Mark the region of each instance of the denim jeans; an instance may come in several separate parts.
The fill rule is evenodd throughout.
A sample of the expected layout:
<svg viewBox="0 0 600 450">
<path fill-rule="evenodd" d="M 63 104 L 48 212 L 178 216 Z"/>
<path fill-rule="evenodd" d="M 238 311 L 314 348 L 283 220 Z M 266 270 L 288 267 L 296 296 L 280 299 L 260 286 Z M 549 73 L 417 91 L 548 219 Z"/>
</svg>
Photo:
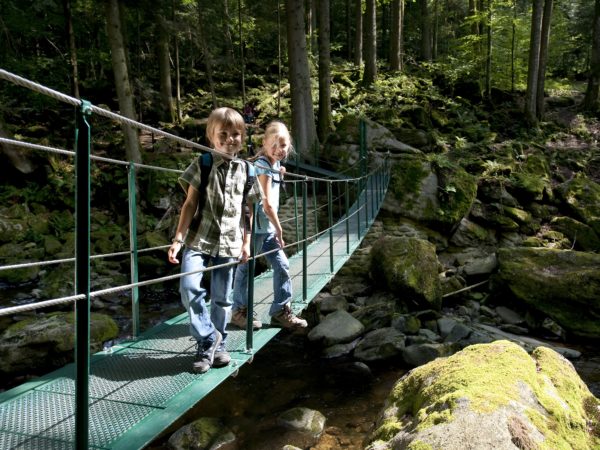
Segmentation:
<svg viewBox="0 0 600 450">
<path fill-rule="evenodd" d="M 273 272 L 273 288 L 274 298 L 270 308 L 269 315 L 273 316 L 279 312 L 283 307 L 291 301 L 292 297 L 292 282 L 289 273 L 289 262 L 283 250 L 281 249 L 274 233 L 255 234 L 255 253 L 261 253 L 276 249 L 280 249 L 265 256 L 271 265 Z M 234 310 L 247 306 L 248 300 L 248 263 L 238 265 L 235 273 L 233 295 L 233 308 Z"/>
<path fill-rule="evenodd" d="M 210 315 L 205 302 L 207 291 L 201 284 L 204 272 L 200 272 L 181 277 L 180 288 L 181 300 L 190 317 L 190 331 L 193 338 L 200 342 L 212 341 L 211 336 L 216 328 L 222 335 L 224 343 L 227 336 L 225 329 L 231 314 L 231 303 L 229 299 L 231 290 L 234 266 L 227 267 L 211 270 L 210 289 L 211 310 Z M 212 257 L 187 247 L 183 250 L 181 270 L 185 272 L 202 269 L 212 265 L 219 265 L 234 262 L 237 258 L 219 257 Z"/>
</svg>

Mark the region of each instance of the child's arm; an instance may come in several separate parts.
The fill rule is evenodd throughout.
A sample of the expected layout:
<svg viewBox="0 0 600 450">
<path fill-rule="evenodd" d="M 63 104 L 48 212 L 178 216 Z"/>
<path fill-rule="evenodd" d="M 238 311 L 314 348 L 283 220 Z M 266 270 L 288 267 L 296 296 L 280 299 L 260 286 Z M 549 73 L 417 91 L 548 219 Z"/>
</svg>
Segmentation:
<svg viewBox="0 0 600 450">
<path fill-rule="evenodd" d="M 168 261 L 174 264 L 180 263 L 176 257 L 183 245 L 183 240 L 196 211 L 198 206 L 199 196 L 199 191 L 190 185 L 188 188 L 187 195 L 181 210 L 177 228 L 172 244 L 168 251 Z"/>
<path fill-rule="evenodd" d="M 271 184 L 271 180 L 269 176 L 262 174 L 257 177 L 260 183 L 263 191 L 262 203 L 265 214 L 275 228 L 276 232 L 276 237 L 282 249 L 285 245 L 282 235 L 283 231 L 277 214 L 276 207 L 273 203 Z"/>
</svg>

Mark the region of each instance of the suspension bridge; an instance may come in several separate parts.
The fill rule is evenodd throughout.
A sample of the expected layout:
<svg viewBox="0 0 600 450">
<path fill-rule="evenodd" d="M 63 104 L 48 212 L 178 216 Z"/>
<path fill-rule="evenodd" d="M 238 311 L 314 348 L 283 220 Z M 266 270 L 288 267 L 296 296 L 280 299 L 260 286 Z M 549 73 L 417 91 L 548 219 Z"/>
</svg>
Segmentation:
<svg viewBox="0 0 600 450">
<path fill-rule="evenodd" d="M 232 376 L 281 330 L 267 326 L 258 330 L 228 329 L 227 348 L 233 358 L 229 365 L 198 375 L 191 371 L 196 346 L 190 339 L 187 312 L 147 330 L 141 330 L 139 316 L 139 287 L 177 279 L 187 274 L 172 275 L 143 281 L 138 280 L 137 256 L 144 251 L 165 250 L 169 245 L 144 249 L 137 247 L 136 188 L 136 169 L 179 171 L 90 155 L 91 129 L 88 118 L 93 114 L 158 135 L 196 151 L 213 151 L 199 144 L 124 117 L 81 100 L 76 99 L 0 69 L 0 79 L 71 105 L 77 110 L 76 152 L 0 137 L 0 143 L 31 151 L 58 153 L 75 159 L 76 181 L 76 241 L 74 258 L 1 266 L 0 271 L 36 265 L 75 263 L 75 293 L 71 296 L 0 309 L 0 316 L 71 304 L 75 307 L 75 362 L 0 394 L 0 449 L 138 449 L 144 447 L 227 378 Z M 298 314 L 322 290 L 358 247 L 374 220 L 383 201 L 389 180 L 389 168 L 385 157 L 373 162 L 369 170 L 362 126 L 361 173 L 355 178 L 296 163 L 304 174 L 289 171 L 285 174 L 293 188 L 290 204 L 292 213 L 288 223 L 284 225 L 287 235 L 294 233 L 297 241 L 285 246 L 290 255 L 290 270 L 294 295 L 291 308 Z M 90 166 L 95 160 L 126 166 L 129 180 L 130 246 L 128 251 L 107 255 L 90 255 Z M 130 291 L 133 338 L 94 354 L 90 353 L 90 303 L 93 298 L 111 293 Z M 90 259 L 117 255 L 130 258 L 130 284 L 90 291 Z M 253 254 L 250 263 L 250 274 L 248 315 L 268 323 L 268 311 L 272 297 L 272 274 L 269 270 L 254 278 L 254 261 L 262 254 Z M 317 198 L 323 198 L 322 206 L 317 204 Z"/>
</svg>

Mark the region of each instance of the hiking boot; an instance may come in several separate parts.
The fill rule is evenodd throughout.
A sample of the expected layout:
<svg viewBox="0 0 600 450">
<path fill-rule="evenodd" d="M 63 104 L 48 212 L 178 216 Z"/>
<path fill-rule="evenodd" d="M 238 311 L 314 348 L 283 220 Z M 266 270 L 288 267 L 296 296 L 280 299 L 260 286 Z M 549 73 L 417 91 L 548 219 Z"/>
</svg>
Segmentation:
<svg viewBox="0 0 600 450">
<path fill-rule="evenodd" d="M 294 315 L 289 304 L 285 304 L 283 309 L 271 317 L 271 325 L 290 329 L 303 328 L 307 328 L 307 321 L 298 317 Z"/>
<path fill-rule="evenodd" d="M 237 327 L 245 330 L 247 327 L 247 307 L 241 307 L 241 308 L 234 310 L 231 319 L 230 323 Z M 259 329 L 262 327 L 262 323 L 260 320 L 254 319 L 252 323 L 254 329 Z"/>
<path fill-rule="evenodd" d="M 217 330 L 214 330 L 214 340 L 201 343 L 199 341 L 196 357 L 196 359 L 193 364 L 193 369 L 195 373 L 205 373 L 213 366 L 216 350 L 221 345 L 222 339 L 221 333 Z"/>
<path fill-rule="evenodd" d="M 227 352 L 225 342 L 221 342 L 215 353 L 213 363 L 213 367 L 217 368 L 226 366 L 230 363 L 231 359 L 229 352 Z"/>
</svg>

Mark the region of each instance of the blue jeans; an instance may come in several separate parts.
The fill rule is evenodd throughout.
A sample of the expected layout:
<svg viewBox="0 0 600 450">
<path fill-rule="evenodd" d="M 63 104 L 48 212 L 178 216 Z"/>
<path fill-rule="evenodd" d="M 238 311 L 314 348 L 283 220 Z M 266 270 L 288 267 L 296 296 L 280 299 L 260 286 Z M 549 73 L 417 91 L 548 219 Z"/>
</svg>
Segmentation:
<svg viewBox="0 0 600 450">
<path fill-rule="evenodd" d="M 189 315 L 191 336 L 199 342 L 211 341 L 215 328 L 221 333 L 225 342 L 227 335 L 225 330 L 231 314 L 231 303 L 229 299 L 231 291 L 234 265 L 222 268 L 211 270 L 210 292 L 211 308 L 210 315 L 205 302 L 207 291 L 201 284 L 204 272 L 200 272 L 181 277 L 180 288 L 181 300 Z M 181 267 L 182 273 L 205 268 L 211 265 L 220 265 L 238 260 L 236 258 L 214 257 L 207 255 L 186 247 L 183 252 Z"/>
<path fill-rule="evenodd" d="M 278 250 L 265 256 L 271 265 L 273 272 L 273 288 L 274 298 L 270 308 L 269 315 L 272 316 L 278 313 L 287 304 L 292 300 L 292 282 L 289 273 L 289 262 L 286 255 L 282 249 L 281 249 L 274 233 L 256 234 L 255 239 L 256 254 L 261 253 L 276 249 Z M 248 302 L 248 263 L 238 265 L 235 273 L 233 295 L 233 309 L 236 310 L 242 307 L 246 307 Z"/>
</svg>

